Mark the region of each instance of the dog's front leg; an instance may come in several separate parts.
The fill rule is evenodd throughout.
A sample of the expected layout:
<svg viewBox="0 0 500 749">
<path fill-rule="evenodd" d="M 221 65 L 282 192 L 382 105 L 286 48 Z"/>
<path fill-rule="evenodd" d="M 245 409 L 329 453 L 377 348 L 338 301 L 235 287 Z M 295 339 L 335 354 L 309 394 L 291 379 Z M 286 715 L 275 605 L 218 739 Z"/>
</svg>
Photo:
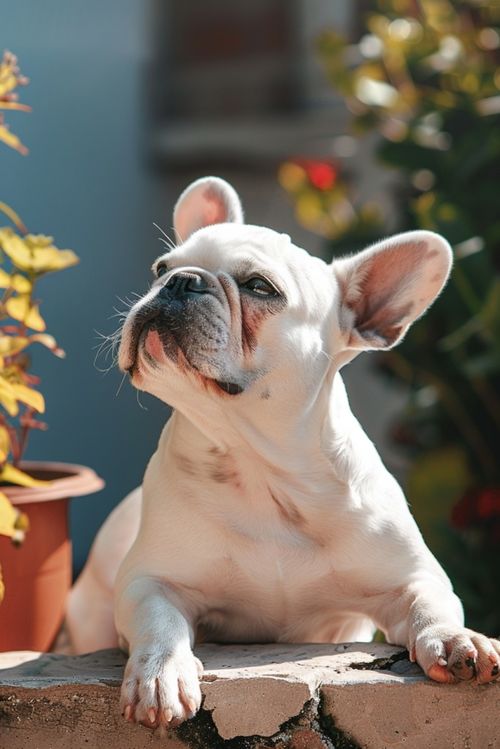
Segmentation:
<svg viewBox="0 0 500 749">
<path fill-rule="evenodd" d="M 193 636 L 192 626 L 175 602 L 175 598 L 166 585 L 152 578 L 142 577 L 135 579 L 118 593 L 115 608 L 116 624 L 122 646 L 128 646 L 129 655 L 121 691 L 121 710 L 127 720 L 140 722 L 151 727 L 162 726 L 172 727 L 193 716 L 200 707 L 201 695 L 199 680 L 202 670 L 202 664 L 193 654 L 191 647 Z"/>
<path fill-rule="evenodd" d="M 380 623 L 390 642 L 407 645 L 412 660 L 416 660 L 430 678 L 443 683 L 474 679 L 481 684 L 498 678 L 500 667 L 500 641 L 463 627 L 463 615 L 461 603 L 448 586 L 432 576 L 424 576 L 392 596 L 392 602 L 385 601 L 384 608 L 379 610 Z"/>
</svg>

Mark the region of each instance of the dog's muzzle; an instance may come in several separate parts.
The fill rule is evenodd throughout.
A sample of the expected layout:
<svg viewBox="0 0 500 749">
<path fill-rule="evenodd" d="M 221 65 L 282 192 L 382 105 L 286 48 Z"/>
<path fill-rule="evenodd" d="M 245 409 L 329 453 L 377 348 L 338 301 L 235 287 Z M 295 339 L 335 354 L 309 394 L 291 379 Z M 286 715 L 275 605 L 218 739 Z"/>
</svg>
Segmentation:
<svg viewBox="0 0 500 749">
<path fill-rule="evenodd" d="M 184 268 L 170 273 L 154 297 L 137 310 L 133 322 L 130 337 L 130 354 L 129 358 L 132 363 L 128 371 L 133 375 L 141 342 L 150 330 L 156 330 L 160 337 L 165 355 L 173 361 L 178 363 L 178 355 L 180 350 L 193 369 L 199 373 L 204 370 L 207 361 L 214 360 L 227 344 L 229 332 L 221 317 L 219 305 L 227 304 L 224 293 L 215 279 L 206 270 L 195 268 Z M 230 395 L 238 395 L 245 389 L 243 384 L 211 376 L 210 378 L 219 389 Z M 147 351 L 146 355 L 150 363 L 154 363 Z"/>
</svg>

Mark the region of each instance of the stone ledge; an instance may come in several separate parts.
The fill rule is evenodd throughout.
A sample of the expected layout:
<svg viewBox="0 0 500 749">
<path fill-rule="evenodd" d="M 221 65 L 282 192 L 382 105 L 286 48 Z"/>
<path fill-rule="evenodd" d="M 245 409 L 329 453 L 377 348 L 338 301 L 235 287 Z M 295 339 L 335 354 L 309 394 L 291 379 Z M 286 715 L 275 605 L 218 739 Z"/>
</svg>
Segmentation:
<svg viewBox="0 0 500 749">
<path fill-rule="evenodd" d="M 467 684 L 448 686 L 427 681 L 418 667 L 408 661 L 406 652 L 390 645 L 364 644 L 298 645 L 200 646 L 196 652 L 206 667 L 202 682 L 203 708 L 193 720 L 161 737 L 159 732 L 125 723 L 118 712 L 118 697 L 125 659 L 117 649 L 78 656 L 31 653 L 0 653 L 0 735 L 0 749 L 87 749 L 103 745 L 108 749 L 141 749 L 156 746 L 166 749 L 267 749 L 273 747 L 280 749 L 398 749 L 500 749 L 500 683 L 480 687 Z"/>
</svg>

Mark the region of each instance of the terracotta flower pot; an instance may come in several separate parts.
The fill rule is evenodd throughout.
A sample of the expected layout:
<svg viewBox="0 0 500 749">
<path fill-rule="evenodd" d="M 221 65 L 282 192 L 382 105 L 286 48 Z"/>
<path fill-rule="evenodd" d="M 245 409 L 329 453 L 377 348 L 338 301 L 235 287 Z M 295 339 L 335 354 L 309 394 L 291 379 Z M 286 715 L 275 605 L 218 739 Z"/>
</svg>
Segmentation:
<svg viewBox="0 0 500 749">
<path fill-rule="evenodd" d="M 1 491 L 7 495 L 12 503 L 29 516 L 30 529 L 22 546 L 16 548 L 8 538 L 0 536 L 0 563 L 5 586 L 5 597 L 0 606 L 0 651 L 11 650 L 27 650 L 48 651 L 56 637 L 63 620 L 66 597 L 71 583 L 71 544 L 68 527 L 68 502 L 70 498 L 90 494 L 101 489 L 105 483 L 90 469 L 82 466 L 62 463 L 26 462 L 20 467 L 35 478 L 52 480 L 47 487 L 28 488 L 16 486 L 0 487 Z"/>
</svg>

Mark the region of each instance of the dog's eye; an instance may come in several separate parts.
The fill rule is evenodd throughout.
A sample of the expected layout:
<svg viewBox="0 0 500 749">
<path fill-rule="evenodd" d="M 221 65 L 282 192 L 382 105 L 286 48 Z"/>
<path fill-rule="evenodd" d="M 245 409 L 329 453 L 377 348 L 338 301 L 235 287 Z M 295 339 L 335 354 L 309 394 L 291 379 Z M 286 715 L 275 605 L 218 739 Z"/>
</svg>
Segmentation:
<svg viewBox="0 0 500 749">
<path fill-rule="evenodd" d="M 278 293 L 274 286 L 269 282 L 261 277 L 255 276 L 242 283 L 241 287 L 246 290 L 249 291 L 255 295 L 265 297 L 278 295 Z"/>
<path fill-rule="evenodd" d="M 167 263 L 161 262 L 156 266 L 155 273 L 157 278 L 158 278 L 164 275 L 169 270 L 166 264 Z"/>
</svg>

